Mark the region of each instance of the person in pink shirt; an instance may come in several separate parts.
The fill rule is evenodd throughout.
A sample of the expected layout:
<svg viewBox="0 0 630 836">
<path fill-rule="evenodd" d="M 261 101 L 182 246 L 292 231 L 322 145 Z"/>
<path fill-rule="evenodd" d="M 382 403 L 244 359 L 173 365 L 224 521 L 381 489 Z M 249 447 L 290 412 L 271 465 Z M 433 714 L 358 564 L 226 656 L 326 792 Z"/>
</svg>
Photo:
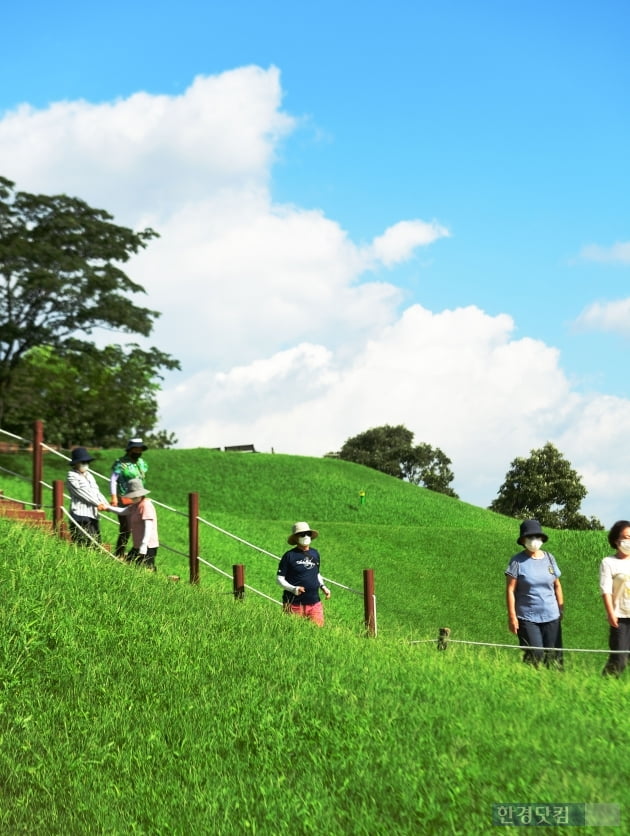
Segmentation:
<svg viewBox="0 0 630 836">
<path fill-rule="evenodd" d="M 157 516 L 154 504 L 146 496 L 150 492 L 145 488 L 141 479 L 131 478 L 128 483 L 128 489 L 125 495 L 132 503 L 123 507 L 108 506 L 108 510 L 128 516 L 133 546 L 124 558 L 126 562 L 131 562 L 156 572 L 155 560 L 159 546 Z"/>
</svg>

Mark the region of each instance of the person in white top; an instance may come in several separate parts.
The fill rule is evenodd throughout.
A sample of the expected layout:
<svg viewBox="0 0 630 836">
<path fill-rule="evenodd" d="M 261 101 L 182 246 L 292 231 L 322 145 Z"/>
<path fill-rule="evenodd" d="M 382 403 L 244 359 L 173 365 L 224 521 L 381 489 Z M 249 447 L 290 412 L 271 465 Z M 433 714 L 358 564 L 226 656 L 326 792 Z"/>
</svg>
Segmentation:
<svg viewBox="0 0 630 836">
<path fill-rule="evenodd" d="M 73 542 L 79 545 L 93 545 L 95 541 L 100 543 L 100 535 L 99 512 L 107 507 L 108 501 L 100 491 L 93 475 L 89 470 L 89 464 L 93 459 L 88 452 L 85 447 L 75 447 L 71 453 L 71 468 L 67 474 L 66 485 L 71 498 L 70 515 L 70 531 Z"/>
<path fill-rule="evenodd" d="M 615 555 L 606 557 L 601 561 L 599 578 L 602 597 L 609 625 L 609 650 L 614 651 L 627 651 L 611 653 L 602 672 L 603 675 L 620 676 L 627 665 L 630 651 L 630 521 L 621 520 L 614 523 L 608 534 L 609 545 L 616 550 Z"/>
</svg>

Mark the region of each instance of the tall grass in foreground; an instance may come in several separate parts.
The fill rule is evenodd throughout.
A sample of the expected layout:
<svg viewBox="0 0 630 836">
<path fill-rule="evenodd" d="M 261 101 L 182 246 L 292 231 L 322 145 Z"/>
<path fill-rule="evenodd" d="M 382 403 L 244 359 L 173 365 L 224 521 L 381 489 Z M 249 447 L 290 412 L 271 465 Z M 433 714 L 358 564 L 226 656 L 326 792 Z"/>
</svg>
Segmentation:
<svg viewBox="0 0 630 836">
<path fill-rule="evenodd" d="M 590 663 L 578 657 L 564 673 L 531 670 L 500 651 L 453 645 L 445 652 L 391 638 L 366 640 L 332 624 L 320 631 L 251 596 L 241 603 L 208 587 L 195 588 L 119 564 L 99 554 L 67 547 L 47 536 L 0 519 L 0 673 L 0 832 L 14 834 L 279 834 L 491 834 L 493 803 L 628 803 L 627 760 L 630 732 L 624 709 L 630 695 L 629 680 L 611 681 L 592 675 Z M 602 833 L 601 828 L 584 828 L 582 832 Z"/>
</svg>

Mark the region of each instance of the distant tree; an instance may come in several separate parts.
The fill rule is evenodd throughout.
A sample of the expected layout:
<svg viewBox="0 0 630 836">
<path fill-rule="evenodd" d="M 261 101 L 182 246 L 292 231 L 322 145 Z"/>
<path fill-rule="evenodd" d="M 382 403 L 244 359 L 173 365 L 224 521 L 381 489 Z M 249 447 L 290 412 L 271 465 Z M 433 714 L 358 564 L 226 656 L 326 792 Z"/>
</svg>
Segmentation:
<svg viewBox="0 0 630 836">
<path fill-rule="evenodd" d="M 70 339 L 56 349 L 51 346 L 40 346 L 27 352 L 16 370 L 5 413 L 4 428 L 18 435 L 28 436 L 34 417 L 44 421 L 46 442 L 68 448 L 76 444 L 101 447 L 118 447 L 130 437 L 141 435 L 149 446 L 166 447 L 174 445 L 178 439 L 164 430 L 155 431 L 158 418 L 157 394 L 159 390 L 160 370 L 178 368 L 179 363 L 156 349 L 144 350 L 133 344 L 127 346 L 111 345 L 101 350 L 90 344 Z"/>
<path fill-rule="evenodd" d="M 158 313 L 135 304 L 130 297 L 145 290 L 127 276 L 120 267 L 158 234 L 150 229 L 136 232 L 112 222 L 112 216 L 103 210 L 94 209 L 80 199 L 62 195 L 48 196 L 16 191 L 12 181 L 0 176 L 0 424 L 4 425 L 4 415 L 17 370 L 26 353 L 37 347 L 49 347 L 54 353 L 69 339 L 101 327 L 132 334 L 149 335 Z"/>
<path fill-rule="evenodd" d="M 438 448 L 433 448 L 425 442 L 411 448 L 401 463 L 402 478 L 407 480 L 417 485 L 422 485 L 431 490 L 457 498 L 457 494 L 449 485 L 455 477 L 450 467 L 452 461 Z"/>
<path fill-rule="evenodd" d="M 413 433 L 402 425 L 384 425 L 366 431 L 346 440 L 339 453 L 340 458 L 370 467 L 390 475 L 456 498 L 457 496 L 449 484 L 454 477 L 450 468 L 451 460 L 438 448 L 433 448 L 425 443 L 413 447 Z"/>
<path fill-rule="evenodd" d="M 496 498 L 490 505 L 490 510 L 518 519 L 536 519 L 543 525 L 560 529 L 603 529 L 601 522 L 595 517 L 586 518 L 580 511 L 581 501 L 588 495 L 579 475 L 552 443 L 548 442 L 542 448 L 531 450 L 528 458 L 519 457 L 514 459 Z"/>
</svg>

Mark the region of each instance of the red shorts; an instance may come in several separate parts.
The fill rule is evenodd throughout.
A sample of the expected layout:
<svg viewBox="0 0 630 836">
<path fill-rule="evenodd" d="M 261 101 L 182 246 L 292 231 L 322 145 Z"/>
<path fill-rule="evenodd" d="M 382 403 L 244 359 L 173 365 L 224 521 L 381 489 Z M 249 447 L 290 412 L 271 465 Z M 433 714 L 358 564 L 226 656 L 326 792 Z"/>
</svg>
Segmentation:
<svg viewBox="0 0 630 836">
<path fill-rule="evenodd" d="M 288 608 L 291 613 L 311 620 L 319 626 L 324 626 L 324 614 L 322 602 L 320 601 L 313 604 L 290 604 Z"/>
</svg>

